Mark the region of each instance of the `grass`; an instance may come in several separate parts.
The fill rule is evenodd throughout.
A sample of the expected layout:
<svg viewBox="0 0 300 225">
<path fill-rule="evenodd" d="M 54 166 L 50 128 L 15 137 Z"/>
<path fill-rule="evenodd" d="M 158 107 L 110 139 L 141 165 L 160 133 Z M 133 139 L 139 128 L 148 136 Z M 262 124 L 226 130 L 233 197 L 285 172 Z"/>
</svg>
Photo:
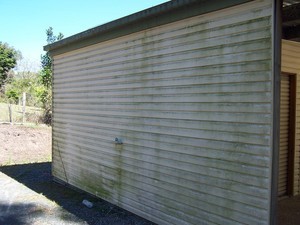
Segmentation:
<svg viewBox="0 0 300 225">
<path fill-rule="evenodd" d="M 26 106 L 26 108 L 25 121 L 30 123 L 39 123 L 39 121 L 43 113 L 43 111 L 41 108 Z M 22 106 L 12 104 L 12 119 L 13 123 L 21 123 L 22 121 Z M 9 108 L 7 103 L 0 103 L 0 123 L 3 122 L 10 122 L 9 119 Z"/>
</svg>

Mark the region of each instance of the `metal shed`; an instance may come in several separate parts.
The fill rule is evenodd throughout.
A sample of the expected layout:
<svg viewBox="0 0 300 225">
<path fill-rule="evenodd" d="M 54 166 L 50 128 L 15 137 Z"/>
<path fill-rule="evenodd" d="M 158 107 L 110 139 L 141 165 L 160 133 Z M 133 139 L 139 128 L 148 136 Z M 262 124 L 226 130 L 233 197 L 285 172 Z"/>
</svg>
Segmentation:
<svg viewBox="0 0 300 225">
<path fill-rule="evenodd" d="M 299 194 L 300 96 L 297 78 L 300 71 L 300 45 L 291 41 L 283 41 L 283 66 L 281 71 L 281 2 L 270 0 L 174 0 L 83 32 L 44 47 L 53 56 L 53 164 L 52 171 L 55 178 L 106 200 L 159 224 L 274 224 L 276 220 L 276 209 L 278 197 Z M 284 1 L 288 6 L 290 1 Z"/>
</svg>

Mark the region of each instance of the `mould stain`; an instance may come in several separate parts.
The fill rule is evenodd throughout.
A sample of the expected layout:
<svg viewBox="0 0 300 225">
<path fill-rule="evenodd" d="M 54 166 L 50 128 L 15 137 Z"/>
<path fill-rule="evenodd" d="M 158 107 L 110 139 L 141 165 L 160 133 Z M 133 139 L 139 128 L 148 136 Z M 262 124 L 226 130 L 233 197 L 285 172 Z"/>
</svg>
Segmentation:
<svg viewBox="0 0 300 225">
<path fill-rule="evenodd" d="M 115 144 L 114 149 L 115 152 L 114 161 L 116 168 L 116 177 L 115 181 L 113 185 L 113 188 L 116 193 L 116 198 L 118 202 L 118 204 L 120 204 L 122 195 L 122 190 L 123 172 L 123 156 L 122 158 L 123 150 L 123 144 Z"/>
<path fill-rule="evenodd" d="M 109 199 L 111 196 L 110 190 L 109 192 L 105 186 L 104 188 L 104 182 L 103 184 L 102 179 L 99 178 L 89 172 L 82 169 L 81 168 L 79 178 L 76 182 L 79 186 L 80 187 L 93 194 L 97 196 L 105 199 Z"/>
</svg>

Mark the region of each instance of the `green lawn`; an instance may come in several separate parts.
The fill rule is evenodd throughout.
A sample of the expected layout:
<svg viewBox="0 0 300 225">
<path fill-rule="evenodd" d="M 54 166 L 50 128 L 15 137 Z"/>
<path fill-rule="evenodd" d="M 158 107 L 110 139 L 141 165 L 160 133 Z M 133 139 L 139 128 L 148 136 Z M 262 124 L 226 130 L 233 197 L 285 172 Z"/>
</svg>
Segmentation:
<svg viewBox="0 0 300 225">
<path fill-rule="evenodd" d="M 40 122 L 40 118 L 43 112 L 44 111 L 40 108 L 26 106 L 26 111 L 25 122 L 35 123 L 39 123 Z M 12 105 L 12 113 L 13 123 L 18 123 L 22 122 L 22 106 L 16 105 Z M 9 122 L 9 111 L 8 104 L 6 103 L 0 103 L 0 123 L 3 122 Z"/>
</svg>

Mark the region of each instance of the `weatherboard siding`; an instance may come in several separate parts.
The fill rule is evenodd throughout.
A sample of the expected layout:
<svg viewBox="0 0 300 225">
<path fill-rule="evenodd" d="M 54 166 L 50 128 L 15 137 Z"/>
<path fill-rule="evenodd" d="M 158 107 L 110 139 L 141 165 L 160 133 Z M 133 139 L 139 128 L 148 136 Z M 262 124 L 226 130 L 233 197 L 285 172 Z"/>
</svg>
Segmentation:
<svg viewBox="0 0 300 225">
<path fill-rule="evenodd" d="M 272 48 L 271 38 L 272 10 L 269 1 L 254 1 L 254 2 L 191 18 L 136 33 L 62 54 L 54 56 L 53 102 L 53 172 L 54 176 L 84 190 L 107 200 L 159 224 L 268 224 L 270 193 L 270 171 L 272 108 Z M 123 145 L 114 144 L 115 137 L 122 138 Z"/>
<path fill-rule="evenodd" d="M 299 184 L 300 186 L 300 180 L 299 182 L 300 176 L 299 177 L 300 170 L 300 166 L 299 168 L 300 162 L 300 76 L 299 78 L 300 72 L 300 43 L 284 40 L 282 40 L 282 69 L 281 67 L 282 72 L 290 73 L 298 75 L 297 76 L 297 85 L 296 112 L 296 127 L 295 150 L 295 159 L 294 164 L 295 162 L 294 173 L 294 186 L 293 191 L 294 195 L 300 194 L 299 193 L 300 189 Z"/>
</svg>

